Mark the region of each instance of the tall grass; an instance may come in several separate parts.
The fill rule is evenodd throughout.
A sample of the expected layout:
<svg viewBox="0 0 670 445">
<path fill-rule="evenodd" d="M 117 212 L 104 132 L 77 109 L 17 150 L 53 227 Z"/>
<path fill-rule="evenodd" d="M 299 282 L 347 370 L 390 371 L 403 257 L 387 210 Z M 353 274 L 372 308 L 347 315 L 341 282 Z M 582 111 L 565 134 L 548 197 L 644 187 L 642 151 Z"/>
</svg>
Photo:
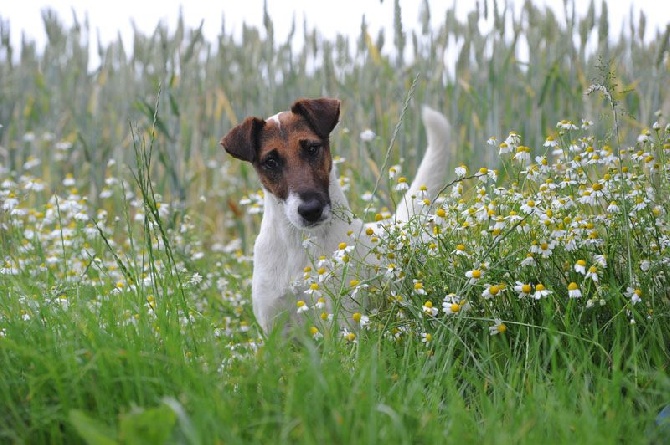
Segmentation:
<svg viewBox="0 0 670 445">
<path fill-rule="evenodd" d="M 245 27 L 239 43 L 224 31 L 211 43 L 179 21 L 174 32 L 160 25 L 152 35 L 135 34 L 132 52 L 120 42 L 97 46 L 101 67 L 89 72 L 86 21 L 66 30 L 52 11 L 42 14 L 49 41 L 42 53 L 30 41 L 9 42 L 8 22 L 0 20 L 0 357 L 0 441 L 10 443 L 444 443 L 665 443 L 669 433 L 656 414 L 670 400 L 668 267 L 670 227 L 668 199 L 670 128 L 657 110 L 668 107 L 668 28 L 653 39 L 645 39 L 644 21 L 630 24 L 631 34 L 609 37 L 607 19 L 591 6 L 585 18 L 569 14 L 566 23 L 527 2 L 516 18 L 505 4 L 484 2 L 461 23 L 451 9 L 437 29 L 427 27 L 429 12 L 424 1 L 422 32 L 406 33 L 396 19 L 392 44 L 369 34 L 363 21 L 359 38 L 327 40 L 304 24 L 305 46 L 299 49 L 274 37 L 271 17 L 266 15 L 263 30 Z M 454 128 L 453 168 L 461 165 L 437 202 L 425 202 L 425 212 L 405 227 L 381 223 L 388 237 L 377 241 L 380 269 L 333 289 L 324 283 L 310 305 L 304 328 L 290 342 L 277 333 L 261 338 L 249 309 L 250 248 L 258 221 L 258 183 L 249 169 L 223 156 L 217 139 L 247 114 L 266 116 L 286 107 L 297 97 L 324 94 L 342 98 L 344 114 L 332 138 L 355 213 L 372 209 L 382 219 L 399 192 L 398 174 L 410 176 L 426 142 L 417 112 L 424 102 L 446 112 Z M 338 298 L 340 293 L 362 292 L 378 305 L 344 317 L 358 329 L 341 328 L 319 312 L 318 297 Z M 345 248 L 305 269 L 305 285 L 342 272 Z M 482 17 L 494 20 L 494 31 L 483 36 L 476 25 Z M 363 197 L 380 179 L 377 199 Z M 396 139 L 387 166 L 384 160 L 390 139 Z M 527 60 L 518 60 L 528 42 L 533 45 Z M 399 120 L 409 91 L 408 111 Z M 444 54 L 457 53 L 452 66 Z M 368 128 L 376 137 L 359 137 Z"/>
<path fill-rule="evenodd" d="M 100 66 L 90 71 L 88 37 L 93 31 L 89 22 L 78 20 L 68 30 L 54 12 L 46 10 L 42 16 L 48 39 L 42 52 L 29 39 L 12 43 L 9 34 L 10 22 L 2 19 L 0 83 L 0 143 L 4 148 L 0 163 L 18 173 L 30 155 L 42 160 L 41 176 L 53 190 L 62 174 L 76 170 L 92 178 L 89 199 L 94 199 L 103 187 L 108 161 L 132 162 L 133 154 L 128 122 L 152 122 L 156 91 L 161 84 L 164 95 L 157 124 L 162 157 L 155 167 L 160 178 L 159 191 L 180 206 L 197 200 L 203 194 L 221 202 L 257 184 L 225 159 L 217 142 L 242 117 L 253 114 L 267 117 L 299 97 L 326 95 L 338 96 L 344 103 L 342 124 L 334 136 L 335 149 L 355 165 L 380 165 L 384 148 L 399 117 L 402 100 L 414 77 L 420 74 L 415 96 L 393 153 L 412 169 L 425 141 L 419 119 L 419 107 L 426 103 L 447 113 L 458 141 L 453 154 L 454 166 L 477 159 L 494 168 L 498 159 L 483 147 L 487 138 L 513 129 L 523 135 L 528 146 L 537 148 L 560 119 L 582 117 L 599 122 L 604 109 L 601 101 L 585 98 L 583 92 L 602 72 L 597 66 L 605 64 L 617 77 L 615 93 L 627 112 L 622 138 L 627 141 L 652 120 L 654 112 L 667 106 L 669 28 L 650 38 L 643 21 L 630 24 L 630 34 L 611 36 L 606 15 L 596 15 L 593 1 L 585 17 L 570 14 L 563 24 L 552 10 L 544 10 L 527 1 L 518 16 L 503 2 L 483 2 L 461 22 L 450 8 L 440 25 L 432 30 L 428 25 L 429 7 L 426 3 L 422 31 L 408 33 L 397 20 L 393 42 L 385 42 L 383 35 L 371 36 L 363 19 L 359 38 L 324 40 L 310 24 L 297 25 L 284 43 L 274 35 L 272 17 L 266 16 L 263 30 L 245 26 L 238 42 L 224 29 L 215 42 L 205 41 L 200 29 L 188 29 L 181 18 L 171 29 L 163 23 L 149 36 L 136 30 L 131 49 L 120 41 L 96 45 Z M 202 206 L 207 221 L 198 222 L 208 232 L 222 233 L 219 228 L 235 217 L 233 208 L 207 212 L 212 206 Z M 362 193 L 375 181 L 375 168 L 355 171 L 354 191 Z M 380 138 L 380 144 L 364 144 L 356 135 L 370 127 Z M 493 21 L 493 32 L 481 34 L 478 24 L 482 20 Z M 52 149 L 54 141 L 72 145 L 62 155 Z M 304 46 L 296 49 L 291 43 L 294 34 L 304 35 Z M 598 131 L 602 136 L 609 126 L 605 121 Z M 234 172 L 236 180 L 224 180 Z M 406 58 L 397 56 L 403 48 Z"/>
</svg>

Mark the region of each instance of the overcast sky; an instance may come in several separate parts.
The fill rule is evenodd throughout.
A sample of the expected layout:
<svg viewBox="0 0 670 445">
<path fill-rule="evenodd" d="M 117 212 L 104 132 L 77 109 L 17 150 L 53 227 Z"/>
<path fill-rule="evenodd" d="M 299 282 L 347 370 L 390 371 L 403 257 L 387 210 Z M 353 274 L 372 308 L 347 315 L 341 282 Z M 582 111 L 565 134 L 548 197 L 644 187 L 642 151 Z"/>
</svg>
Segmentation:
<svg viewBox="0 0 670 445">
<path fill-rule="evenodd" d="M 64 22 L 71 23 L 73 9 L 81 19 L 86 13 L 93 28 L 98 30 L 103 41 L 115 39 L 119 31 L 127 44 L 132 34 L 131 19 L 142 30 L 150 33 L 161 19 L 173 28 L 181 6 L 188 24 L 194 27 L 204 20 L 205 35 L 211 39 L 219 33 L 223 17 L 228 32 L 239 33 L 243 22 L 261 27 L 263 0 L 222 0 L 218 1 L 190 0 L 162 0 L 158 2 L 135 0 L 96 1 L 86 0 L 0 0 L 0 18 L 10 21 L 12 40 L 18 44 L 22 32 L 39 43 L 45 42 L 45 35 L 41 20 L 40 11 L 47 7 L 57 10 Z M 317 0 L 268 0 L 268 8 L 275 25 L 276 36 L 281 42 L 287 34 L 294 14 L 301 26 L 303 17 L 324 36 L 330 38 L 339 33 L 359 36 L 361 17 L 365 15 L 373 35 L 381 28 L 392 30 L 393 22 L 393 0 L 339 0 L 335 1 Z M 646 38 L 651 40 L 655 28 L 664 29 L 670 19 L 670 2 L 662 0 L 609 0 L 608 5 L 612 36 L 618 36 L 622 24 L 627 23 L 631 14 L 631 4 L 635 3 L 633 17 L 637 24 L 640 9 L 645 12 L 648 24 Z M 404 28 L 414 28 L 418 22 L 419 0 L 401 0 Z M 428 0 L 431 6 L 433 23 L 439 23 L 443 21 L 445 11 L 453 4 L 453 0 Z M 535 0 L 538 5 L 548 5 L 562 15 L 564 0 Z M 459 13 L 464 16 L 471 10 L 474 0 L 469 1 L 459 0 Z M 578 10 L 587 11 L 589 0 L 576 0 Z M 522 0 L 508 2 L 516 4 L 517 9 L 523 4 Z M 601 0 L 596 0 L 596 6 L 600 9 Z M 504 4 L 504 0 L 499 0 L 499 4 Z"/>
</svg>

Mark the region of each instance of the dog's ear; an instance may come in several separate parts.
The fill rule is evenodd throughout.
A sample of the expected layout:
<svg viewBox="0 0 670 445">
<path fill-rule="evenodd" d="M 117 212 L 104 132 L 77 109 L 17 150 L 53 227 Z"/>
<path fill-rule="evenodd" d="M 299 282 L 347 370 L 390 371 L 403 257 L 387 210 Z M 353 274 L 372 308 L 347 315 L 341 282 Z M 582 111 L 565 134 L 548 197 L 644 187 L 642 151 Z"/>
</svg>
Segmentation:
<svg viewBox="0 0 670 445">
<path fill-rule="evenodd" d="M 291 110 L 293 113 L 301 115 L 308 123 L 313 130 L 321 137 L 326 139 L 337 124 L 339 120 L 340 110 L 340 101 L 336 99 L 324 98 L 317 99 L 302 99 L 298 100 L 292 105 Z"/>
<path fill-rule="evenodd" d="M 254 117 L 248 117 L 243 122 L 232 129 L 221 139 L 220 144 L 229 154 L 236 158 L 252 163 L 256 162 L 259 147 L 261 131 L 265 122 L 261 119 Z"/>
</svg>

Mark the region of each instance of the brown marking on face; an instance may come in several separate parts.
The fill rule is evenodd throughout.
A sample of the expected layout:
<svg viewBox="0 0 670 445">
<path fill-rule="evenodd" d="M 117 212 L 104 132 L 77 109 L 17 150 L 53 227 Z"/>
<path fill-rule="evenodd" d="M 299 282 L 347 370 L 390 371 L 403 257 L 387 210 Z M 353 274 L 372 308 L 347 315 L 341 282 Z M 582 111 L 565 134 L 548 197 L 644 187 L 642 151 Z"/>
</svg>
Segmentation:
<svg viewBox="0 0 670 445">
<path fill-rule="evenodd" d="M 248 118 L 241 124 L 231 130 L 221 141 L 221 145 L 233 156 L 252 163 L 265 189 L 282 201 L 286 201 L 290 193 L 296 194 L 302 199 L 316 199 L 329 205 L 329 177 L 332 166 L 332 159 L 329 147 L 329 134 L 338 122 L 340 106 L 338 99 L 300 99 L 292 105 L 291 111 L 285 111 L 265 121 L 257 118 Z"/>
<path fill-rule="evenodd" d="M 289 192 L 302 196 L 307 193 L 316 193 L 326 200 L 328 196 L 329 176 L 332 165 L 332 160 L 329 148 L 329 140 L 318 135 L 308 126 L 302 117 L 291 112 L 284 112 L 279 115 L 279 124 L 271 120 L 267 121 L 260 136 L 258 161 L 253 164 L 263 185 L 268 191 L 284 202 L 288 197 Z"/>
</svg>

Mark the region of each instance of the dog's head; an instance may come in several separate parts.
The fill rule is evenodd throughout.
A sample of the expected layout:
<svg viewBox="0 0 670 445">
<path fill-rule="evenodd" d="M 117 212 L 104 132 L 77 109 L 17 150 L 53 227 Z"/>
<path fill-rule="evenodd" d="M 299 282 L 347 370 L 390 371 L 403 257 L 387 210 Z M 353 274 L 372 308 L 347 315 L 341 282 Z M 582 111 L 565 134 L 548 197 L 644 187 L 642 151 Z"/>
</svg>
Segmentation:
<svg viewBox="0 0 670 445">
<path fill-rule="evenodd" d="M 295 102 L 289 111 L 279 113 L 265 120 L 255 117 L 249 117 L 233 129 L 219 142 L 231 156 L 252 163 L 265 189 L 283 203 L 286 217 L 296 227 L 302 229 L 315 227 L 328 221 L 332 215 L 329 190 L 332 161 L 329 146 L 329 135 L 339 121 L 340 103 L 337 99 L 319 98 L 321 99 L 302 99 Z"/>
</svg>

